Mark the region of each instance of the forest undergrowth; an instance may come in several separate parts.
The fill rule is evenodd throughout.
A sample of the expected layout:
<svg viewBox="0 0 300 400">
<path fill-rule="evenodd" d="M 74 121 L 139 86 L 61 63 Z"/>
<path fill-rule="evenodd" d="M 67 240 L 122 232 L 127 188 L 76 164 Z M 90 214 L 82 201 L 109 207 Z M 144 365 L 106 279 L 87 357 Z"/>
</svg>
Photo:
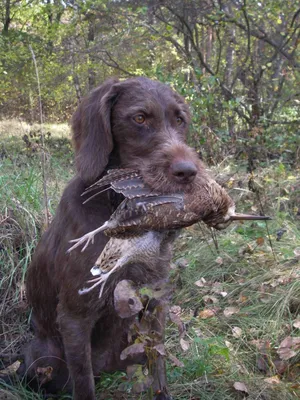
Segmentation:
<svg viewBox="0 0 300 400">
<path fill-rule="evenodd" d="M 272 217 L 272 221 L 261 221 L 231 224 L 225 231 L 213 233 L 201 224 L 183 230 L 177 241 L 171 271 L 171 279 L 174 288 L 170 318 L 167 325 L 166 347 L 174 362 L 167 361 L 169 387 L 174 399 L 187 400 L 215 400 L 244 399 L 284 400 L 300 398 L 300 188 L 299 167 L 289 165 L 279 160 L 265 161 L 263 167 L 258 165 L 250 175 L 243 160 L 235 161 L 233 157 L 228 157 L 212 168 L 212 173 L 235 200 L 239 212 L 263 213 Z M 67 182 L 75 173 L 68 125 L 45 125 L 42 130 L 45 137 L 44 149 L 41 140 L 41 128 L 14 121 L 1 121 L 0 126 L 0 338 L 0 353 L 15 353 L 30 338 L 29 323 L 30 311 L 27 306 L 24 282 L 33 251 L 45 227 L 43 179 L 47 178 L 47 203 L 49 220 L 53 216 L 61 194 Z M 97 386 L 99 399 L 145 399 L 147 395 L 134 395 L 128 383 L 125 392 L 120 389 L 126 380 L 123 373 L 103 374 Z M 42 400 L 41 395 L 32 393 L 25 389 L 20 382 L 14 386 L 0 385 L 0 399 Z M 41 150 L 46 153 L 46 172 L 41 169 Z M 18 367 L 16 363 L 9 366 L 12 370 Z"/>
</svg>

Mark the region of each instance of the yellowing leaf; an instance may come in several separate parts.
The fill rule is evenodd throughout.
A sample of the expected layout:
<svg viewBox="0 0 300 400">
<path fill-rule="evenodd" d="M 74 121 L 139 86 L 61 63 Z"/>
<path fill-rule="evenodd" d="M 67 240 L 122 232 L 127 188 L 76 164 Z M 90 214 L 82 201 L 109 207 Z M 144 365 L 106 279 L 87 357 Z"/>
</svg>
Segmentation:
<svg viewBox="0 0 300 400">
<path fill-rule="evenodd" d="M 264 379 L 264 382 L 271 384 L 279 384 L 280 382 L 280 380 L 278 376 L 277 375 Z"/>
<path fill-rule="evenodd" d="M 207 319 L 212 317 L 215 316 L 216 312 L 212 309 L 205 309 L 199 312 L 199 318 L 203 319 Z"/>
</svg>

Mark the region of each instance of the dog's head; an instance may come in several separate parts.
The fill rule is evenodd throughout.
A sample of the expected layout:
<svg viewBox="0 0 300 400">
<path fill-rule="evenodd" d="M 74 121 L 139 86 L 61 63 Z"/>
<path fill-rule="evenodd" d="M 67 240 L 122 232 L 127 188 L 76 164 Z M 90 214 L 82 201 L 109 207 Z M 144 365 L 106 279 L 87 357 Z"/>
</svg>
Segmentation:
<svg viewBox="0 0 300 400">
<path fill-rule="evenodd" d="M 176 191 L 184 189 L 191 185 L 195 177 L 203 168 L 196 153 L 189 147 L 185 143 L 190 121 L 190 115 L 188 107 L 183 98 L 165 84 L 145 78 L 133 78 L 121 82 L 114 80 L 109 80 L 92 92 L 79 106 L 73 117 L 72 125 L 76 156 L 76 163 L 78 171 L 83 180 L 90 183 L 97 179 L 107 167 L 110 158 L 114 158 L 117 166 L 140 169 L 146 182 L 154 188 L 164 191 Z"/>
</svg>

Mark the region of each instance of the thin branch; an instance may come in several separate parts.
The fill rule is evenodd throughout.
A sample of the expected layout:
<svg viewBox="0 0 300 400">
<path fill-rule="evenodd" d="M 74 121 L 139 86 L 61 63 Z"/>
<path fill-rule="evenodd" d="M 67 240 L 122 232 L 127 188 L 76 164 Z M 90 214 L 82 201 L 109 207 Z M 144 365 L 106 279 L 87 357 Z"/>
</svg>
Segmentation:
<svg viewBox="0 0 300 400">
<path fill-rule="evenodd" d="M 44 201 L 44 207 L 45 221 L 46 229 L 49 225 L 49 213 L 48 204 L 47 185 L 46 162 L 45 144 L 44 140 L 43 123 L 43 117 L 42 102 L 39 75 L 36 59 L 35 54 L 31 45 L 29 43 L 29 48 L 31 53 L 35 69 L 36 76 L 37 82 L 38 93 L 39 105 L 40 120 L 41 128 L 42 154 L 41 152 L 42 172 L 43 185 Z"/>
</svg>

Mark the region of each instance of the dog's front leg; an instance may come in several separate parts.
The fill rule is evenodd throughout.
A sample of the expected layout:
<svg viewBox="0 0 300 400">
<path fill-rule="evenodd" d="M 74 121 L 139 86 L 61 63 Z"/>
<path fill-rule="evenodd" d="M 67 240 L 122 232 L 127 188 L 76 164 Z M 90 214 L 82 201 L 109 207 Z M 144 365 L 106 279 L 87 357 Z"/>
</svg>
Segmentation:
<svg viewBox="0 0 300 400">
<path fill-rule="evenodd" d="M 84 318 L 80 316 L 72 315 L 65 310 L 63 306 L 59 303 L 58 308 L 58 315 L 57 319 L 60 332 L 62 336 L 66 359 L 73 386 L 73 400 L 95 400 L 95 387 L 91 357 L 91 334 L 93 325 L 91 316 Z"/>
</svg>

